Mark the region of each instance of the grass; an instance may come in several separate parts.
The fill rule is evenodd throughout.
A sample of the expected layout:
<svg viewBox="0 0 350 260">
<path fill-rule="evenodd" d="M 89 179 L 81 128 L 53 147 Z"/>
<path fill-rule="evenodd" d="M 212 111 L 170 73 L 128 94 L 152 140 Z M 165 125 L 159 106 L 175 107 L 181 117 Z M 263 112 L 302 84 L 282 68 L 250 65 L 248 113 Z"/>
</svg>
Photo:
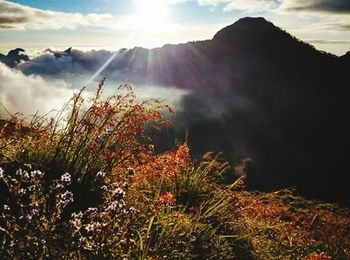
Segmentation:
<svg viewBox="0 0 350 260">
<path fill-rule="evenodd" d="M 166 113 L 174 113 L 171 108 L 156 100 L 138 101 L 130 87 L 124 83 L 115 95 L 103 98 L 103 80 L 93 97 L 86 96 L 83 89 L 52 118 L 35 116 L 26 120 L 18 115 L 0 121 L 0 259 L 225 259 L 350 259 L 350 210 L 333 205 L 304 199 L 293 194 L 291 189 L 268 193 L 250 192 L 245 189 L 245 180 L 241 178 L 233 183 L 226 183 L 225 176 L 230 170 L 229 165 L 220 159 L 220 155 L 206 154 L 200 162 L 196 163 L 191 160 L 187 143 L 178 142 L 174 149 L 157 155 L 145 128 L 151 127 L 159 130 L 163 127 L 169 127 L 170 123 L 163 119 Z"/>
</svg>

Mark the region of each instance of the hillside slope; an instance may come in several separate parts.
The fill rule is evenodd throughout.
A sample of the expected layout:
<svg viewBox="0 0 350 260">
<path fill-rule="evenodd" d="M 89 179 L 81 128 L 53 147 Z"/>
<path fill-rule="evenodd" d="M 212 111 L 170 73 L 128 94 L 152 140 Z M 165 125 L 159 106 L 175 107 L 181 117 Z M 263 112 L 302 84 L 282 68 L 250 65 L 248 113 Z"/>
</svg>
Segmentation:
<svg viewBox="0 0 350 260">
<path fill-rule="evenodd" d="M 190 133 L 189 141 L 193 153 L 197 158 L 207 150 L 224 151 L 225 157 L 235 164 L 248 157 L 253 161 L 248 170 L 248 182 L 251 187 L 266 190 L 295 186 L 298 191 L 313 197 L 338 201 L 349 205 L 350 191 L 347 186 L 347 151 L 350 141 L 348 133 L 350 124 L 347 112 L 350 108 L 347 99 L 350 93 L 347 71 L 349 67 L 346 56 L 338 57 L 322 52 L 288 34 L 262 18 L 244 18 L 218 32 L 212 40 L 176 45 L 167 45 L 161 48 L 150 50 L 137 48 L 127 53 L 129 75 L 137 74 L 141 80 L 158 84 L 178 87 L 192 90 L 192 94 L 186 96 L 182 101 L 180 112 L 175 116 L 175 124 L 183 129 L 188 128 Z M 184 135 L 181 131 L 173 134 L 178 137 Z"/>
</svg>

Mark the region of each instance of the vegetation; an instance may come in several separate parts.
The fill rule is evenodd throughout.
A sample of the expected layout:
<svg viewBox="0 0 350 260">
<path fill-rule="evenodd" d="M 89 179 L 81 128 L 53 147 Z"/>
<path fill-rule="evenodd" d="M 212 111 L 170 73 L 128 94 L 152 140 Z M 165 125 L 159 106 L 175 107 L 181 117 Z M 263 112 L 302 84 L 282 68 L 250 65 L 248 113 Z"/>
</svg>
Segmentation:
<svg viewBox="0 0 350 260">
<path fill-rule="evenodd" d="M 220 160 L 220 155 L 206 154 L 198 164 L 190 159 L 188 143 L 179 141 L 172 151 L 156 154 L 146 128 L 160 129 L 170 123 L 164 119 L 165 112 L 173 113 L 172 109 L 156 100 L 138 101 L 129 85 L 122 85 L 117 94 L 106 98 L 102 97 L 103 80 L 94 97 L 85 97 L 82 90 L 53 118 L 34 116 L 29 123 L 17 114 L 0 122 L 0 258 L 5 259 L 195 259 L 344 259 L 350 258 L 350 211 L 333 205 L 306 200 L 296 196 L 289 189 L 270 193 L 246 192 L 244 179 L 239 179 L 233 183 L 227 183 L 224 177 L 230 169 L 228 164 Z"/>
</svg>

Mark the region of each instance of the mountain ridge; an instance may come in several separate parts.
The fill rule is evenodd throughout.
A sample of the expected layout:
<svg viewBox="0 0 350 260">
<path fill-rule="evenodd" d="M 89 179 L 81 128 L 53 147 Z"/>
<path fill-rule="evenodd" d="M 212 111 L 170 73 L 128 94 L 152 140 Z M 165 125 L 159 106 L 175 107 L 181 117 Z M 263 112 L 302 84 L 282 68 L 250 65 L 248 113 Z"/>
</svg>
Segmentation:
<svg viewBox="0 0 350 260">
<path fill-rule="evenodd" d="M 346 148 L 350 143 L 347 134 L 349 121 L 346 116 L 349 106 L 345 98 L 350 94 L 347 86 L 347 68 L 344 57 L 340 57 L 320 51 L 308 44 L 301 41 L 262 18 L 249 18 L 237 22 L 218 32 L 212 40 L 165 46 L 161 48 L 144 51 L 144 57 L 152 57 L 153 63 L 141 62 L 135 58 L 128 68 L 144 63 L 144 71 L 140 65 L 136 71 L 141 74 L 141 78 L 157 84 L 189 89 L 193 92 L 182 100 L 181 110 L 175 118 L 175 124 L 189 129 L 191 146 L 198 158 L 205 151 L 223 151 L 227 158 L 235 165 L 246 157 L 254 160 L 254 166 L 246 170 L 251 187 L 264 190 L 268 190 L 294 186 L 305 195 L 350 204 L 346 197 L 350 196 L 344 183 L 347 176 L 341 172 L 346 172 Z M 256 34 L 253 24 L 257 24 L 265 29 Z M 335 182 L 329 187 L 330 175 Z M 133 57 L 138 57 L 137 51 L 131 51 Z M 265 31 L 269 32 L 270 36 L 266 37 Z"/>
</svg>

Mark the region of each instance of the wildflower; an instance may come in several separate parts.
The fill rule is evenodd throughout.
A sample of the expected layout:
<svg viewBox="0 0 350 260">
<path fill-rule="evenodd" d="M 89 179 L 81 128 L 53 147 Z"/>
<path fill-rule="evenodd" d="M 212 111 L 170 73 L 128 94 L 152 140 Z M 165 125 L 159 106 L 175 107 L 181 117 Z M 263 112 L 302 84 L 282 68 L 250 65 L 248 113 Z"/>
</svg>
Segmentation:
<svg viewBox="0 0 350 260">
<path fill-rule="evenodd" d="M 109 203 L 105 210 L 107 212 L 113 212 L 117 210 L 120 206 L 120 204 L 114 201 L 110 203 Z"/>
<path fill-rule="evenodd" d="M 307 259 L 312 260 L 330 260 L 333 258 L 329 256 L 323 252 L 319 253 L 313 253 L 309 255 Z"/>
<path fill-rule="evenodd" d="M 87 214 L 97 213 L 98 211 L 98 209 L 94 207 L 93 209 L 93 207 L 89 207 L 86 211 L 86 215 Z"/>
<path fill-rule="evenodd" d="M 85 228 L 85 229 L 88 234 L 93 232 L 94 230 L 95 229 L 93 224 L 87 224 Z"/>
<path fill-rule="evenodd" d="M 10 211 L 10 207 L 9 206 L 5 204 L 3 207 L 4 209 L 4 211 Z"/>
<path fill-rule="evenodd" d="M 102 185 L 104 186 L 101 186 L 101 190 L 106 192 L 107 190 L 108 192 L 108 187 L 106 185 Z"/>
<path fill-rule="evenodd" d="M 96 175 L 97 178 L 99 178 L 103 179 L 105 177 L 106 173 L 99 171 Z"/>
<path fill-rule="evenodd" d="M 26 194 L 26 190 L 22 188 L 18 191 L 18 195 L 21 196 L 25 195 Z"/>
<path fill-rule="evenodd" d="M 11 182 L 14 184 L 12 185 L 17 185 L 19 183 L 17 179 L 13 178 L 12 177 Z"/>
<path fill-rule="evenodd" d="M 1 180 L 4 176 L 4 171 L 0 166 L 0 178 Z"/>
<path fill-rule="evenodd" d="M 21 176 L 22 174 L 22 169 L 18 169 L 16 172 L 17 177 L 18 176 Z"/>
<path fill-rule="evenodd" d="M 79 230 L 81 227 L 82 223 L 81 219 L 83 214 L 80 212 L 78 213 L 72 213 L 71 215 L 72 219 L 69 221 L 72 226 L 76 229 Z"/>
<path fill-rule="evenodd" d="M 39 212 L 38 209 L 33 209 L 31 212 L 32 217 L 33 216 L 38 215 Z"/>
<path fill-rule="evenodd" d="M 78 247 L 80 247 L 85 244 L 87 243 L 87 238 L 85 237 L 81 237 L 79 238 Z"/>
<path fill-rule="evenodd" d="M 36 187 L 33 185 L 30 186 L 26 189 L 30 192 L 31 192 L 37 189 L 40 190 L 40 188 Z"/>
<path fill-rule="evenodd" d="M 30 164 L 25 164 L 23 165 L 30 169 L 32 169 L 32 165 Z"/>
<path fill-rule="evenodd" d="M 20 169 L 16 171 L 16 175 L 18 176 L 22 176 L 21 177 L 29 179 L 29 175 L 27 171 Z"/>
<path fill-rule="evenodd" d="M 130 188 L 129 187 L 129 183 L 128 182 L 124 182 L 123 184 L 123 188 L 126 189 Z"/>
<path fill-rule="evenodd" d="M 133 207 L 129 207 L 131 208 L 128 208 L 128 212 L 131 213 L 137 212 L 135 211 L 137 210 Z"/>
<path fill-rule="evenodd" d="M 64 186 L 60 183 L 58 183 L 55 187 L 55 189 L 60 190 L 64 189 Z"/>
<path fill-rule="evenodd" d="M 165 204 L 166 205 L 171 204 L 175 202 L 175 196 L 171 193 L 167 193 L 162 195 L 158 198 L 158 200 L 161 204 Z"/>
<path fill-rule="evenodd" d="M 70 203 L 74 201 L 73 198 L 73 193 L 69 191 L 64 192 L 66 193 L 61 194 L 61 199 L 60 204 L 64 207 L 68 205 Z"/>
<path fill-rule="evenodd" d="M 61 181 L 67 185 L 70 185 L 71 183 L 71 175 L 68 173 L 66 173 L 61 176 Z"/>
<path fill-rule="evenodd" d="M 44 174 L 44 173 L 38 170 L 33 171 L 31 173 L 31 177 L 37 177 L 42 178 Z"/>
<path fill-rule="evenodd" d="M 124 190 L 120 189 L 122 188 L 118 188 L 114 190 L 113 193 L 113 198 L 116 200 L 120 200 L 124 198 L 125 194 Z"/>
<path fill-rule="evenodd" d="M 27 179 L 29 179 L 29 173 L 26 171 L 24 171 L 23 177 Z"/>
<path fill-rule="evenodd" d="M 83 214 L 82 212 L 78 212 L 78 213 L 75 212 L 71 214 L 71 218 L 76 219 L 77 218 L 81 218 Z"/>
</svg>

